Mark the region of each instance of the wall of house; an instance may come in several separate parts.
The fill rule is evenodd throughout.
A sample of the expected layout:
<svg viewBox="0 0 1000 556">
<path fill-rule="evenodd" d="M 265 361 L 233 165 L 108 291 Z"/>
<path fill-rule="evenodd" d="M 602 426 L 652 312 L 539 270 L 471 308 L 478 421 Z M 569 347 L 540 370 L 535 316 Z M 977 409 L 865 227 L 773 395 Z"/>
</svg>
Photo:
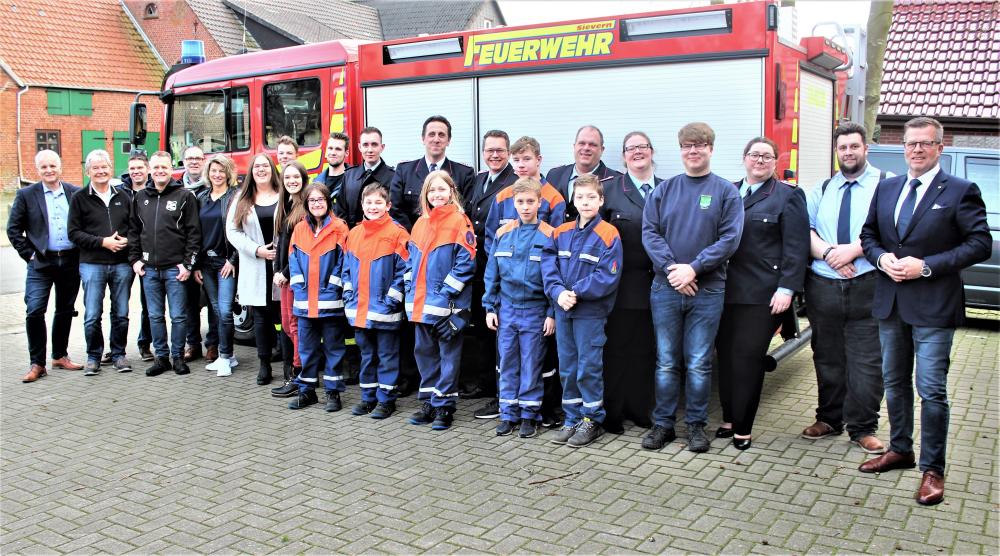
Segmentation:
<svg viewBox="0 0 1000 556">
<path fill-rule="evenodd" d="M 4 71 L 0 69 L 0 191 L 9 188 L 16 188 L 18 175 L 16 145 L 16 96 L 19 88 L 15 81 Z"/>
<path fill-rule="evenodd" d="M 22 132 L 20 140 L 22 153 L 23 178 L 35 182 L 38 178 L 34 165 L 34 156 L 37 151 L 36 142 L 36 130 L 58 130 L 60 134 L 60 153 L 62 159 L 64 180 L 78 184 L 83 182 L 83 163 L 86 153 L 81 153 L 83 130 L 104 131 L 104 149 L 114 156 L 112 139 L 114 132 L 129 131 L 129 109 L 135 93 L 93 92 L 92 116 L 49 115 L 48 110 L 48 96 L 45 88 L 32 87 L 22 97 Z M 158 132 L 161 127 L 163 109 L 159 100 L 152 97 L 145 97 L 150 132 Z M 5 106 L 6 100 L 0 100 L 0 106 Z M 0 113 L 7 114 L 6 110 L 0 109 Z"/>
<path fill-rule="evenodd" d="M 495 2 L 484 1 L 465 27 L 471 30 L 484 28 L 484 23 L 487 18 L 491 21 L 491 27 L 497 27 L 505 24 Z"/>
<path fill-rule="evenodd" d="M 949 146 L 956 146 L 1000 149 L 1000 128 L 993 129 L 971 128 L 955 123 L 942 122 L 944 129 L 944 145 Z M 903 140 L 903 122 L 894 122 L 880 122 L 880 131 L 879 144 L 901 144 Z"/>
<path fill-rule="evenodd" d="M 185 1 L 175 0 L 126 0 L 125 3 L 131 13 L 168 66 L 180 62 L 182 40 L 200 40 L 204 42 L 206 59 L 210 60 L 226 56 L 224 52 Z M 158 16 L 154 18 L 147 18 L 143 15 L 148 4 L 156 4 Z"/>
</svg>

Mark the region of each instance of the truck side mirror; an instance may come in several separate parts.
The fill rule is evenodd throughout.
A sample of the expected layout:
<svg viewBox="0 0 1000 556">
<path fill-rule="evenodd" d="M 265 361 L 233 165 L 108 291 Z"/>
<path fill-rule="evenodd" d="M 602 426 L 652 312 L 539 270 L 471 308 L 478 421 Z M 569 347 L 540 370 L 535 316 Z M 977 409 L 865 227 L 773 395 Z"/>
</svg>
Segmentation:
<svg viewBox="0 0 1000 556">
<path fill-rule="evenodd" d="M 130 140 L 133 146 L 137 148 L 145 144 L 147 133 L 147 108 L 145 104 L 141 103 L 132 103 L 130 110 L 130 126 L 129 130 Z"/>
</svg>

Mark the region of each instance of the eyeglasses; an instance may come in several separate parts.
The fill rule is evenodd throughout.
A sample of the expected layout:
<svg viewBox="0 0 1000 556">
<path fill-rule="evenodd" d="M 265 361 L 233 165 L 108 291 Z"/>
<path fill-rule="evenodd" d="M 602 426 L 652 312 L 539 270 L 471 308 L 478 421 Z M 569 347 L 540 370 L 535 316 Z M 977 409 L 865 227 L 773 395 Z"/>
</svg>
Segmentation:
<svg viewBox="0 0 1000 556">
<path fill-rule="evenodd" d="M 707 143 L 697 143 L 693 144 L 689 143 L 679 145 L 682 152 L 689 151 L 693 151 L 695 150 L 700 151 L 705 149 L 710 145 Z"/>
<path fill-rule="evenodd" d="M 308 198 L 307 200 L 308 204 L 313 205 L 326 204 L 328 199 L 324 198 Z"/>
<path fill-rule="evenodd" d="M 647 143 L 639 144 L 624 147 L 624 152 L 630 153 L 639 150 L 643 151 L 651 149 L 651 144 Z"/>
<path fill-rule="evenodd" d="M 762 161 L 766 163 L 773 162 L 776 158 L 775 156 L 768 154 L 764 154 L 751 152 L 744 155 L 748 158 L 754 161 Z"/>
<path fill-rule="evenodd" d="M 925 149 L 929 149 L 933 146 L 942 143 L 939 141 L 915 141 L 905 142 L 904 146 L 906 150 L 914 150 L 919 146 Z"/>
<path fill-rule="evenodd" d="M 206 158 L 202 156 L 203 157 L 187 157 L 183 159 L 186 161 L 202 161 Z"/>
<path fill-rule="evenodd" d="M 509 151 L 506 149 L 484 149 L 484 153 L 488 155 L 498 155 L 507 153 Z"/>
</svg>

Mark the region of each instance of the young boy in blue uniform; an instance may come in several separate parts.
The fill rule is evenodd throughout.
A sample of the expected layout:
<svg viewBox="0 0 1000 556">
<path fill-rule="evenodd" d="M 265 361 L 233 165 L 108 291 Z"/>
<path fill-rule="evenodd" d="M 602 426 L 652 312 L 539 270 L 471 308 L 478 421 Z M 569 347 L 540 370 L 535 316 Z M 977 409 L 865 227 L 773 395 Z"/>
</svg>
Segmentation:
<svg viewBox="0 0 1000 556">
<path fill-rule="evenodd" d="M 499 398 L 501 421 L 496 430 L 497 436 L 510 435 L 520 420 L 520 438 L 530 438 L 537 434 L 543 393 L 541 371 L 546 349 L 543 337 L 552 335 L 555 330 L 554 312 L 545 294 L 541 268 L 542 251 L 552 236 L 553 227 L 539 220 L 542 184 L 532 177 L 521 178 L 511 186 L 512 199 L 519 219 L 506 223 L 497 230 L 485 273 L 485 294 L 482 301 L 486 312 L 486 324 L 492 330 L 498 330 L 497 340 L 500 357 Z"/>
<path fill-rule="evenodd" d="M 588 445 L 601 436 L 605 412 L 603 408 L 603 349 L 606 339 L 604 329 L 606 320 L 614 305 L 623 257 L 621 242 L 617 229 L 601 219 L 599 212 L 604 200 L 603 188 L 597 176 L 581 175 L 575 183 L 573 201 L 579 213 L 577 219 L 557 227 L 543 252 L 542 264 L 545 292 L 556 306 L 556 332 L 561 382 L 563 390 L 562 406 L 566 414 L 565 425 L 556 432 L 552 442 L 577 447 Z"/>
<path fill-rule="evenodd" d="M 370 414 L 373 419 L 385 419 L 396 411 L 397 385 L 399 375 L 400 327 L 403 320 L 404 276 L 408 254 L 406 247 L 409 237 L 405 229 L 387 214 L 390 207 L 388 189 L 376 181 L 365 187 L 361 194 L 364 219 L 348 233 L 342 275 L 346 317 L 355 330 L 355 338 L 361 354 L 360 380 L 361 400 L 351 411 L 356 416 Z"/>
</svg>

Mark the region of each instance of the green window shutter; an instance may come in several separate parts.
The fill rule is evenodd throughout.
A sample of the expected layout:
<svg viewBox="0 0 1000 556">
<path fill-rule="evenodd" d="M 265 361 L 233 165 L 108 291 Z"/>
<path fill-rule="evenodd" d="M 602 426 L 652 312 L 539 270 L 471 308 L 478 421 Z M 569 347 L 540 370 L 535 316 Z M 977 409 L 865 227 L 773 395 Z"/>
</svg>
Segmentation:
<svg viewBox="0 0 1000 556">
<path fill-rule="evenodd" d="M 91 116 L 93 113 L 92 102 L 93 92 L 77 91 L 69 91 L 69 111 L 70 115 L 74 115 Z"/>
<path fill-rule="evenodd" d="M 49 115 L 70 115 L 69 100 L 69 90 L 51 89 L 47 89 L 47 110 Z"/>
</svg>

